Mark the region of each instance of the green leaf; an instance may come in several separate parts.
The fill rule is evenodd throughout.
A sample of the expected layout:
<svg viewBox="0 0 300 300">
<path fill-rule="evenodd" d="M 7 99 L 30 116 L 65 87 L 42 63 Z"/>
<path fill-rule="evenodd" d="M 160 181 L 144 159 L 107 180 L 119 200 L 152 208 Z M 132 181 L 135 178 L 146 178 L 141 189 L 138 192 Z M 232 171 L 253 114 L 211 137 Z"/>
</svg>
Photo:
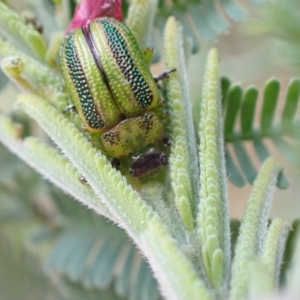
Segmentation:
<svg viewBox="0 0 300 300">
<path fill-rule="evenodd" d="M 229 25 L 228 23 L 216 7 L 216 3 L 212 1 L 208 0 L 204 0 L 202 1 L 203 5 L 205 14 L 215 30 L 216 30 L 217 33 L 220 33 L 225 31 L 228 29 Z"/>
<path fill-rule="evenodd" d="M 270 156 L 270 153 L 266 146 L 261 140 L 257 139 L 256 138 L 253 142 L 254 148 L 258 157 L 260 161 L 260 162 L 264 162 L 266 158 Z"/>
<path fill-rule="evenodd" d="M 293 144 L 289 142 L 283 138 L 279 136 L 276 136 L 272 138 L 272 140 L 278 149 L 292 164 L 297 164 L 297 166 L 300 162 L 299 153 L 296 148 L 294 148 Z"/>
<path fill-rule="evenodd" d="M 139 0 L 131 1 L 131 5 L 129 7 L 128 14 L 126 20 L 126 24 L 130 29 L 136 38 L 140 47 L 145 48 L 148 44 L 153 25 L 156 11 L 157 4 L 157 0 L 149 0 L 143 1 Z"/>
<path fill-rule="evenodd" d="M 245 185 L 245 181 L 243 176 L 235 163 L 232 158 L 230 153 L 226 148 L 225 150 L 225 155 L 226 169 L 227 175 L 232 183 L 239 187 L 243 187 Z"/>
<path fill-rule="evenodd" d="M 234 253 L 238 237 L 240 228 L 240 224 L 241 224 L 240 220 L 232 219 L 231 221 L 230 219 L 230 224 L 231 242 L 231 251 L 232 257 L 234 257 Z"/>
<path fill-rule="evenodd" d="M 253 164 L 251 159 L 247 153 L 243 144 L 239 142 L 236 142 L 233 144 L 235 153 L 240 166 L 249 183 L 253 183 L 256 177 L 257 173 L 255 168 Z"/>
<path fill-rule="evenodd" d="M 203 87 L 200 116 L 199 131 L 200 146 L 199 147 L 200 169 L 200 199 L 197 218 L 198 224 L 198 232 L 202 248 L 202 253 L 207 275 L 211 285 L 218 290 L 227 284 L 230 265 L 230 247 L 228 209 L 224 155 L 223 134 L 221 118 L 222 107 L 221 106 L 221 100 L 218 93 L 219 84 L 218 65 L 218 54 L 217 50 L 212 48 L 208 55 Z"/>
<path fill-rule="evenodd" d="M 228 90 L 233 90 L 235 86 L 230 89 L 230 82 L 227 78 L 220 81 L 224 85 L 222 94 L 226 95 L 223 99 L 223 104 L 226 108 L 225 125 L 225 138 L 228 154 L 227 168 L 229 179 L 235 184 L 241 184 L 240 175 L 246 178 L 248 182 L 252 183 L 256 173 L 256 169 L 253 163 L 253 154 L 244 147 L 244 141 L 252 141 L 256 154 L 262 163 L 271 153 L 266 144 L 267 139 L 271 139 L 276 147 L 282 152 L 284 156 L 295 164 L 299 164 L 298 154 L 299 142 L 299 121 L 294 118 L 290 115 L 292 110 L 296 110 L 299 94 L 299 79 L 294 79 L 289 85 L 284 106 L 284 110 L 285 120 L 289 119 L 289 121 L 282 121 L 276 124 L 274 117 L 278 102 L 278 98 L 280 85 L 276 79 L 269 80 L 265 86 L 264 91 L 264 101 L 261 114 L 261 129 L 257 127 L 254 121 L 258 93 L 257 88 L 250 86 L 243 94 L 242 106 L 237 99 L 237 104 L 233 105 L 234 110 L 232 115 L 230 114 L 229 97 Z M 277 186 L 283 189 L 287 188 L 289 184 L 287 179 L 282 172 L 278 179 Z M 234 157 L 235 155 L 240 164 L 242 171 L 242 175 L 234 164 Z M 240 115 L 240 128 L 237 126 L 239 122 L 236 121 L 235 115 Z M 233 151 L 228 147 L 233 144 Z M 233 98 L 238 99 L 238 97 Z"/>
<path fill-rule="evenodd" d="M 248 15 L 246 10 L 236 2 L 233 0 L 221 0 L 221 2 L 224 6 L 224 9 L 225 11 L 228 15 L 230 17 L 234 20 L 237 21 L 242 21 Z"/>
<path fill-rule="evenodd" d="M 249 292 L 250 298 L 257 299 L 255 298 L 265 297 L 273 293 L 278 287 L 279 276 L 279 272 L 281 267 L 283 254 L 286 240 L 289 229 L 289 225 L 281 220 L 279 219 L 274 219 L 270 225 L 268 231 L 262 251 L 260 255 L 254 258 L 250 264 L 250 269 Z M 265 272 L 262 272 L 262 267 Z"/>
<path fill-rule="evenodd" d="M 264 91 L 264 95 L 262 112 L 261 117 L 261 128 L 263 133 L 267 133 L 271 128 L 274 116 L 278 98 L 280 87 L 280 86 L 279 82 L 275 79 L 271 79 L 268 83 L 267 81 Z"/>
<path fill-rule="evenodd" d="M 255 111 L 258 95 L 258 91 L 255 87 L 251 87 L 246 90 L 244 95 L 243 98 L 241 110 L 241 128 L 244 135 L 248 135 L 250 133 L 253 126 Z"/>
<path fill-rule="evenodd" d="M 11 35 L 15 35 L 17 39 L 21 40 L 26 46 L 32 50 L 34 54 L 41 59 L 45 58 L 46 49 L 46 45 L 41 35 L 33 26 L 29 25 L 24 22 L 22 17 L 12 10 L 2 2 L 0 2 L 0 21 L 1 25 L 9 30 Z"/>
<path fill-rule="evenodd" d="M 47 278 L 43 272 L 41 263 L 38 258 L 38 257 L 29 252 L 21 241 L 13 238 L 16 236 L 11 229 L 10 232 L 10 237 L 2 228 L 0 235 L 0 247 L 1 251 L 0 260 L 0 267 L 2 271 L 0 274 L 0 299 L 11 300 L 19 299 L 30 300 L 34 299 L 39 300 L 46 299 L 44 300 L 59 299 L 59 291 L 50 278 Z"/>
<path fill-rule="evenodd" d="M 41 23 L 43 27 L 43 34 L 45 34 L 49 39 L 56 32 L 60 29 L 64 29 L 65 28 L 60 28 L 59 23 L 56 17 L 55 12 L 56 7 L 53 1 L 45 0 L 25 0 L 26 3 L 28 3 L 28 7 L 35 13 L 35 15 Z M 63 1 L 66 2 L 68 1 Z"/>
<path fill-rule="evenodd" d="M 229 89 L 226 102 L 227 103 L 224 124 L 224 134 L 227 136 L 231 136 L 234 128 L 237 115 L 238 112 L 241 104 L 242 98 L 242 94 L 243 92 L 240 86 L 233 86 L 233 87 Z"/>
<path fill-rule="evenodd" d="M 90 199 L 91 203 L 95 203 L 97 198 L 90 188 L 79 183 L 80 174 L 65 157 L 60 154 L 57 150 L 53 149 L 32 136 L 24 140 L 22 144 L 20 144 L 20 140 L 16 138 L 16 129 L 14 125 L 7 117 L 0 115 L 0 127 L 1 133 L 0 140 L 5 145 L 13 152 L 34 168 L 43 174 L 63 190 L 75 197 L 79 200 L 82 201 Z M 109 217 L 110 214 L 104 205 L 101 210 L 99 206 L 97 209 L 98 212 Z"/>
<path fill-rule="evenodd" d="M 53 91 L 57 92 L 63 85 L 63 81 L 61 77 L 53 70 L 47 66 L 24 52 L 7 41 L 3 40 L 0 35 L 0 53 L 1 57 L 15 56 L 20 58 L 24 64 L 24 71 L 21 73 L 27 77 L 39 88 L 43 88 L 48 91 L 48 96 L 53 97 Z M 51 91 L 50 96 L 49 94 L 50 90 Z"/>
<path fill-rule="evenodd" d="M 1 69 L 0 70 L 0 91 L 7 85 L 8 81 L 8 77 L 6 76 L 5 75 Z"/>
<path fill-rule="evenodd" d="M 170 99 L 167 104 L 172 112 L 170 115 L 172 148 L 169 161 L 173 188 L 175 193 L 175 203 L 184 224 L 186 228 L 190 231 L 195 227 L 195 216 L 194 212 L 198 197 L 198 173 L 199 175 L 196 141 L 194 132 L 195 132 L 193 123 L 191 102 L 189 97 L 188 88 L 186 84 L 186 70 L 185 59 L 182 47 L 182 43 L 181 28 L 174 18 L 170 18 L 166 26 L 165 33 L 165 49 L 166 65 L 169 70 L 175 68 L 177 69 L 176 73 L 171 74 L 166 84 L 168 99 Z"/>
<path fill-rule="evenodd" d="M 112 286 L 114 291 L 118 296 L 132 298 L 135 294 L 140 295 L 141 289 L 140 277 L 136 275 L 136 270 L 135 265 L 137 260 L 143 260 L 138 250 L 134 248 L 123 231 L 104 218 L 95 214 L 78 203 L 55 192 L 53 196 L 60 218 L 64 220 L 63 225 L 59 233 L 56 237 L 45 266 L 46 271 L 50 275 L 54 273 L 64 275 L 72 282 L 78 282 L 88 289 L 107 290 Z M 152 288 L 152 294 L 148 295 L 148 299 L 153 300 L 157 299 L 159 295 L 156 282 L 149 267 L 144 267 L 144 275 Z M 118 268 L 118 274 L 114 273 Z"/>
<path fill-rule="evenodd" d="M 299 226 L 297 226 L 297 231 L 295 232 L 294 245 L 294 249 L 293 253 L 292 258 L 289 265 L 287 280 L 287 290 L 290 294 L 294 295 L 298 295 L 300 291 L 299 284 L 299 280 L 298 282 L 300 271 L 300 258 L 299 260 L 300 249 Z"/>
<path fill-rule="evenodd" d="M 251 259 L 262 252 L 266 232 L 269 213 L 274 190 L 278 175 L 281 169 L 275 162 L 273 158 L 268 158 L 263 165 L 254 184 L 254 186 L 244 214 L 241 223 L 232 266 L 231 288 L 229 300 L 247 298 L 249 291 L 249 270 Z"/>
<path fill-rule="evenodd" d="M 300 93 L 300 81 L 299 79 L 295 79 L 290 82 L 286 97 L 284 108 L 282 114 L 282 122 L 285 126 L 286 125 L 290 124 L 293 120 L 295 116 L 297 109 Z"/>
<path fill-rule="evenodd" d="M 226 77 L 222 77 L 221 80 L 221 86 L 222 104 L 223 112 L 227 111 L 226 110 L 228 97 L 228 92 L 231 85 L 231 84 L 230 80 Z"/>
<path fill-rule="evenodd" d="M 284 256 L 283 258 L 283 262 L 280 281 L 281 285 L 285 284 L 288 280 L 289 273 L 289 269 L 293 268 L 293 256 L 297 254 L 296 253 L 294 254 L 295 249 L 297 242 L 300 225 L 300 218 L 298 218 L 292 222 L 291 229 L 288 234 L 285 246 Z"/>
</svg>

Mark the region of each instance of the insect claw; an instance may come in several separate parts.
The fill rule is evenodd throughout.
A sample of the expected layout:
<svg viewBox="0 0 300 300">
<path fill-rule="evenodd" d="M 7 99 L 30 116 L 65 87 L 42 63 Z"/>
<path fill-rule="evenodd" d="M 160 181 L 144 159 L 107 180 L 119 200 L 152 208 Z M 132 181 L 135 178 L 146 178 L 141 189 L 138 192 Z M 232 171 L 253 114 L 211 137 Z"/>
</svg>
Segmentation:
<svg viewBox="0 0 300 300">
<path fill-rule="evenodd" d="M 74 104 L 72 104 L 68 106 L 63 110 L 63 114 L 64 114 L 70 111 L 71 112 L 73 112 L 71 113 L 77 112 L 76 108 Z"/>
<path fill-rule="evenodd" d="M 177 71 L 176 68 L 172 68 L 174 69 L 168 70 L 163 71 L 160 75 L 156 76 L 154 76 L 154 80 L 156 83 L 161 80 L 165 80 L 163 79 L 169 78 L 169 74 L 174 72 Z"/>
</svg>

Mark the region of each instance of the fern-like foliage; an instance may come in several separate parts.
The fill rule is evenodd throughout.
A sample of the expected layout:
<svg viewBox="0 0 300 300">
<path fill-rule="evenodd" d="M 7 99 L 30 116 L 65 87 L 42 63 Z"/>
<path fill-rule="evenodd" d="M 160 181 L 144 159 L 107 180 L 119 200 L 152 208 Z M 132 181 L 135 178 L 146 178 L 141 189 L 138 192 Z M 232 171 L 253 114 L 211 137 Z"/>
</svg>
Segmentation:
<svg viewBox="0 0 300 300">
<path fill-rule="evenodd" d="M 46 270 L 49 275 L 54 272 L 68 277 L 71 282 L 79 282 L 85 289 L 106 290 L 111 287 L 116 295 L 130 299 L 141 299 L 154 300 L 159 298 L 159 294 L 156 281 L 153 277 L 148 265 L 123 231 L 103 217 L 95 214 L 78 203 L 69 199 L 56 190 L 53 190 L 51 198 L 54 200 L 60 218 L 62 218 L 63 222 L 55 237 L 55 241 L 50 252 L 45 265 Z M 36 236 L 41 236 L 38 232 Z"/>
<path fill-rule="evenodd" d="M 2 271 L 0 277 L 0 295 L 2 299 L 11 300 L 15 299 L 34 300 L 44 299 L 47 300 L 55 299 L 60 300 L 67 300 L 71 299 L 78 300 L 84 299 L 93 300 L 99 299 L 112 300 L 124 299 L 116 294 L 113 289 L 109 288 L 101 291 L 90 287 L 89 292 L 79 283 L 72 282 L 63 276 L 48 276 L 44 273 L 42 260 L 33 252 L 27 246 L 22 243 L 22 235 L 17 239 L 15 238 L 17 234 L 13 235 L 14 231 L 19 231 L 21 223 L 17 223 L 18 226 L 10 227 L 10 230 L 1 230 L 0 235 L 1 239 L 0 246 L 1 251 L 0 262 L 0 266 Z"/>
<path fill-rule="evenodd" d="M 298 72 L 300 65 L 300 59 L 298 53 L 299 46 L 300 22 L 296 12 L 300 6 L 298 0 L 283 1 L 275 0 L 272 4 L 257 12 L 258 17 L 247 24 L 247 29 L 253 34 L 267 39 L 265 40 L 270 41 L 275 53 L 271 55 L 271 59 L 277 61 L 282 66 L 287 64 Z"/>
<path fill-rule="evenodd" d="M 224 135 L 227 146 L 226 157 L 228 177 L 236 185 L 240 186 L 244 185 L 245 179 L 252 184 L 257 175 L 257 171 L 253 164 L 251 156 L 245 146 L 245 142 L 248 141 L 252 144 L 258 158 L 262 162 L 269 156 L 271 151 L 266 144 L 266 141 L 271 141 L 276 148 L 293 164 L 299 165 L 300 130 L 299 129 L 300 121 L 296 116 L 300 93 L 300 79 L 293 79 L 288 86 L 284 100 L 284 106 L 281 112 L 278 107 L 280 88 L 280 83 L 275 79 L 270 79 L 265 85 L 262 100 L 262 106 L 260 109 L 258 103 L 259 92 L 255 87 L 251 86 L 244 91 L 239 85 L 232 85 L 227 78 L 223 78 L 221 83 L 222 89 L 223 110 L 224 116 Z M 279 188 L 287 188 L 288 184 L 287 180 L 283 174 L 279 179 L 278 184 Z M 255 118 L 258 114 L 260 110 L 259 126 Z M 234 156 L 239 165 L 237 166 L 233 158 Z"/>
<path fill-rule="evenodd" d="M 198 52 L 203 41 L 215 39 L 217 35 L 225 32 L 230 29 L 230 22 L 242 22 L 248 15 L 248 11 L 238 1 L 232 0 L 208 0 L 196 1 L 192 0 L 184 1 L 178 1 L 174 0 L 170 1 L 158 0 L 153 2 L 159 2 L 155 16 L 154 25 L 154 29 L 147 43 L 156 49 L 155 56 L 153 57 L 153 61 L 157 61 L 160 59 L 162 51 L 162 34 L 164 25 L 168 17 L 173 16 L 181 23 L 188 47 L 189 51 L 193 53 Z M 267 2 L 269 0 L 248 0 L 249 3 L 256 4 L 262 4 Z M 136 0 L 132 2 L 135 3 L 140 4 L 142 11 L 144 8 L 144 2 Z M 127 9 L 127 4 L 123 6 Z"/>
<path fill-rule="evenodd" d="M 193 0 L 181 2 L 175 1 L 168 2 L 161 0 L 159 2 L 159 7 L 155 23 L 156 27 L 155 35 L 153 35 L 153 38 L 155 45 L 159 45 L 161 40 L 157 39 L 158 36 L 165 19 L 171 15 L 174 15 L 181 23 L 183 27 L 183 31 L 190 44 L 191 50 L 194 53 L 200 49 L 201 41 L 206 40 L 212 40 L 219 34 L 229 30 L 231 21 L 238 22 L 242 21 L 248 16 L 248 12 L 238 1 L 232 0 L 203 0 L 198 2 Z M 257 4 L 261 4 L 267 2 L 267 0 L 249 0 L 250 3 Z"/>
<path fill-rule="evenodd" d="M 2 270 L 9 269 L 10 273 L 2 273 L 0 280 L 1 294 L 3 299 L 70 299 L 72 294 L 72 299 L 94 299 L 102 295 L 105 299 L 145 299 L 154 300 L 160 298 L 156 282 L 147 263 L 122 230 L 105 218 L 96 214 L 68 197 L 50 185 L 42 181 L 36 173 L 30 169 L 1 146 L 0 150 L 1 180 L 0 222 L 2 229 L 0 251 L 1 255 L 0 264 Z M 10 289 L 15 285 L 14 280 L 25 283 L 18 289 Z M 56 277 L 61 279 L 58 287 L 51 279 Z M 68 290 L 67 295 L 63 296 L 60 290 Z M 28 278 L 31 284 L 24 282 L 24 278 Z M 22 294 L 28 294 L 28 298 L 22 298 Z M 43 194 L 44 200 L 40 198 L 40 190 Z M 31 290 L 35 290 L 33 297 Z"/>
</svg>

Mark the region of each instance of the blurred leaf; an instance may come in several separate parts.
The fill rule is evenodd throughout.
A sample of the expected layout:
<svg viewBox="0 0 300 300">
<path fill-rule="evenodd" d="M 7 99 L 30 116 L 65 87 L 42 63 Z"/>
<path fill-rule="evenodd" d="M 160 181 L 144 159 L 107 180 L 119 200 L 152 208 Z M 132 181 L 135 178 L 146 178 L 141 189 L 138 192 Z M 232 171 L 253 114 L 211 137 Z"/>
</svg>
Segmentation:
<svg viewBox="0 0 300 300">
<path fill-rule="evenodd" d="M 235 184 L 240 186 L 242 182 L 240 178 L 241 174 L 237 167 L 234 163 L 233 156 L 235 156 L 240 165 L 243 176 L 251 184 L 255 178 L 257 172 L 254 165 L 252 156 L 245 146 L 245 141 L 251 142 L 261 163 L 269 156 L 270 152 L 266 144 L 267 139 L 271 140 L 281 153 L 294 164 L 300 165 L 298 148 L 300 145 L 299 133 L 300 134 L 299 126 L 300 120 L 294 117 L 297 109 L 300 92 L 300 83 L 299 79 L 293 79 L 288 86 L 284 107 L 280 122 L 276 121 L 275 114 L 277 108 L 280 89 L 280 85 L 277 79 L 270 79 L 266 84 L 263 92 L 264 96 L 262 110 L 261 109 L 260 127 L 254 123 L 254 117 L 257 112 L 256 107 L 259 92 L 256 88 L 252 86 L 246 89 L 244 93 L 240 87 L 236 85 L 230 88 L 230 80 L 221 78 L 221 92 L 223 96 L 223 104 L 226 108 L 224 131 L 225 141 L 228 145 L 233 144 L 233 151 L 227 150 L 227 170 L 229 179 Z M 283 189 L 287 188 L 289 184 L 283 173 L 279 177 L 277 186 Z"/>
<path fill-rule="evenodd" d="M 0 70 L 0 91 L 5 87 L 8 82 L 8 77 L 6 76 L 5 75 L 1 69 Z"/>
</svg>

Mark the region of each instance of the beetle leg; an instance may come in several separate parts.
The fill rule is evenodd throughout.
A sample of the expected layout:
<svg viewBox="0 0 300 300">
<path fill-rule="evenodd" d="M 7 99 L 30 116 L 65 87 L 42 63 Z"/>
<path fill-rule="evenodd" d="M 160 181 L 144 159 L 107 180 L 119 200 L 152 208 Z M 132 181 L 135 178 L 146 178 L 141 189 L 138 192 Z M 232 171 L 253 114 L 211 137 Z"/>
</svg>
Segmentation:
<svg viewBox="0 0 300 300">
<path fill-rule="evenodd" d="M 118 170 L 119 170 L 121 164 L 119 159 L 117 158 L 111 158 L 110 160 L 112 167 Z"/>
<path fill-rule="evenodd" d="M 171 142 L 169 138 L 165 136 L 163 136 L 162 139 L 162 143 L 166 146 L 171 146 Z"/>
<path fill-rule="evenodd" d="M 74 104 L 72 104 L 68 106 L 63 110 L 63 114 L 64 114 L 70 111 L 71 112 L 73 112 L 71 113 L 77 112 L 76 108 Z"/>
<path fill-rule="evenodd" d="M 163 114 L 163 118 L 166 119 L 169 117 L 169 114 L 167 110 L 165 109 L 162 110 Z"/>
<path fill-rule="evenodd" d="M 83 131 L 87 132 L 88 131 L 86 126 L 82 124 L 81 123 L 81 127 Z M 92 141 L 92 138 L 89 136 L 90 141 Z"/>
<path fill-rule="evenodd" d="M 169 74 L 176 71 L 176 68 L 169 70 L 167 70 L 163 71 L 160 75 L 156 76 L 153 77 L 155 82 L 157 82 L 161 80 L 163 80 L 169 77 Z"/>
<path fill-rule="evenodd" d="M 154 48 L 150 47 L 146 47 L 143 51 L 143 55 L 145 60 L 147 64 L 149 64 L 153 56 L 154 52 Z"/>
<path fill-rule="evenodd" d="M 79 178 L 80 183 L 84 185 L 87 185 L 88 183 L 88 182 L 85 177 L 81 176 Z"/>
</svg>

